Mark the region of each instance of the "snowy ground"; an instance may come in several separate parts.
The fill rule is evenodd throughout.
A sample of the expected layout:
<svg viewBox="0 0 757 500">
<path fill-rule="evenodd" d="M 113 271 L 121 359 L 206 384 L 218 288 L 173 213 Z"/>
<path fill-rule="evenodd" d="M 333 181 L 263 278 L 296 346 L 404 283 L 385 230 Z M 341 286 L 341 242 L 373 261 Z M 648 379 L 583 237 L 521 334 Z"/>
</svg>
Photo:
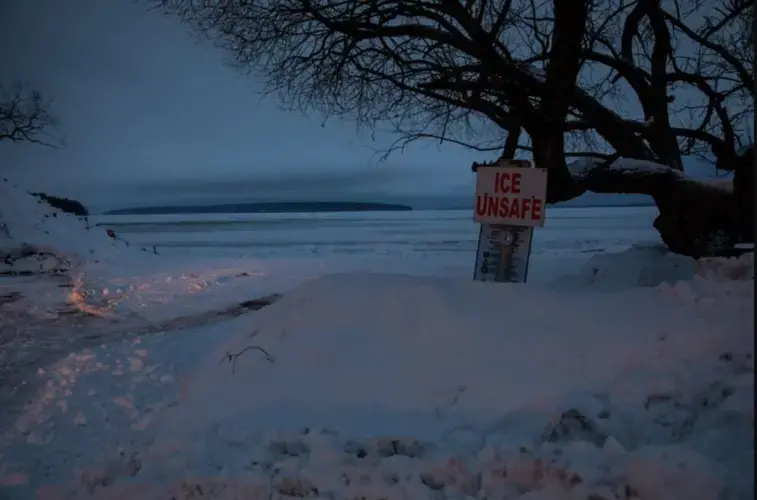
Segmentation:
<svg viewBox="0 0 757 500">
<path fill-rule="evenodd" d="M 324 275 L 323 261 L 231 259 L 209 263 L 161 257 L 107 237 L 101 228 L 87 230 L 83 221 L 49 210 L 21 191 L 0 183 L 1 249 L 15 256 L 2 270 L 33 271 L 0 277 L 0 332 L 8 375 L 3 380 L 5 434 L 0 445 L 0 498 L 100 499 L 267 498 L 401 499 L 454 498 L 542 500 L 754 498 L 753 262 L 751 254 L 738 261 L 691 262 L 649 246 L 591 256 L 550 280 L 520 285 L 480 284 L 470 280 L 357 272 Z M 287 292 L 273 305 L 247 315 L 226 314 L 235 303 L 275 292 Z M 53 255 L 20 257 L 22 242 Z"/>
</svg>

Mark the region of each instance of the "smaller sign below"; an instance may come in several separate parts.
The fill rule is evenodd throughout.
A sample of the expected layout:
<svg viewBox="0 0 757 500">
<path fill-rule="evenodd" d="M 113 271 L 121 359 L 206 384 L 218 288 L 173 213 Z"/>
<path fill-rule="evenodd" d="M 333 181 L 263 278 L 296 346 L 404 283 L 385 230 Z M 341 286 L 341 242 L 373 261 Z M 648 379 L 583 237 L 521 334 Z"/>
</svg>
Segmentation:
<svg viewBox="0 0 757 500">
<path fill-rule="evenodd" d="M 531 227 L 542 227 L 545 222 L 547 186 L 547 170 L 543 168 L 525 168 L 502 166 L 488 166 L 476 170 L 477 175 L 474 220 L 482 224 L 502 224 Z"/>
<path fill-rule="evenodd" d="M 533 227 L 502 225 L 481 224 L 474 276 L 475 281 L 526 283 L 530 251 L 533 232 Z"/>
</svg>

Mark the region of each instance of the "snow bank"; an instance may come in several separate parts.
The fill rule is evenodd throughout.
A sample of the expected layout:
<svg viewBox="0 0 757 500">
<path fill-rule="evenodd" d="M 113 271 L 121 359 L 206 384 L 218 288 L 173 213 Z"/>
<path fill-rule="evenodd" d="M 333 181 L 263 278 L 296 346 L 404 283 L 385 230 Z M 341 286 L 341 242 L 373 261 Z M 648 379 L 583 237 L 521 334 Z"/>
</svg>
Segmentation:
<svg viewBox="0 0 757 500">
<path fill-rule="evenodd" d="M 624 251 L 615 253 L 602 253 L 592 256 L 582 267 L 576 278 L 568 278 L 569 284 L 587 287 L 597 290 L 619 290 L 637 287 L 652 287 L 664 282 L 674 284 L 679 281 L 692 279 L 697 272 L 697 262 L 692 258 L 671 253 L 664 247 L 660 245 L 638 245 Z"/>
<path fill-rule="evenodd" d="M 465 393 L 453 406 L 452 414 L 490 412 L 490 417 L 513 410 L 533 397 L 563 393 L 609 377 L 630 352 L 645 351 L 655 342 L 645 343 L 639 339 L 655 339 L 656 316 L 638 322 L 636 311 L 653 308 L 657 299 L 653 294 L 629 292 L 622 302 L 607 294 L 578 293 L 570 296 L 533 287 L 502 286 L 386 275 L 350 274 L 324 277 L 301 286 L 252 319 L 251 330 L 240 335 L 214 355 L 207 372 L 198 376 L 190 400 L 200 401 L 198 408 L 185 409 L 193 424 L 209 408 L 214 419 L 227 410 L 227 417 L 266 412 L 279 412 L 281 404 L 302 406 L 291 425 L 307 425 L 315 414 L 350 410 L 397 413 L 426 412 Z M 264 353 L 251 351 L 238 359 L 233 377 L 229 366 L 218 366 L 225 352 L 238 352 L 250 343 L 264 348 L 275 361 L 268 361 Z M 255 394 L 254 401 L 239 401 L 236 383 Z M 529 384 L 522 384 L 521 374 L 532 373 L 535 366 L 540 367 Z M 619 328 L 615 322 L 626 315 L 628 320 Z M 205 397 L 213 397 L 214 403 L 208 406 Z M 575 360 L 592 360 L 588 366 Z M 584 314 L 591 303 L 592 314 Z M 386 424 L 392 415 L 381 417 Z M 510 355 L 517 348 L 518 356 Z"/>
<path fill-rule="evenodd" d="M 700 259 L 696 264 L 696 274 L 714 281 L 743 280 L 754 280 L 754 253 L 750 252 L 741 255 L 737 258 L 710 258 Z"/>
<path fill-rule="evenodd" d="M 87 217 L 79 217 L 54 208 L 44 201 L 30 194 L 27 190 L 12 183 L 6 179 L 0 179 L 0 216 L 5 230 L 0 232 L 0 251 L 9 251 L 25 245 L 42 249 L 60 254 L 74 255 L 81 259 L 106 259 L 116 262 L 126 253 L 133 260 L 133 249 L 127 249 L 127 242 L 109 237 L 105 228 L 90 225 Z"/>
<path fill-rule="evenodd" d="M 754 256 L 752 252 L 746 253 L 737 258 L 707 258 L 696 260 L 690 257 L 674 254 L 661 245 L 636 245 L 626 250 L 612 253 L 599 253 L 590 257 L 576 275 L 566 275 L 555 280 L 553 287 L 560 289 L 572 289 L 579 287 L 596 291 L 612 291 L 640 287 L 653 287 L 665 283 L 673 285 L 680 281 L 692 280 L 696 277 L 702 277 L 712 281 L 754 280 Z"/>
<path fill-rule="evenodd" d="M 7 289 L 22 296 L 12 306 L 30 313 L 37 309 L 43 316 L 58 309 L 66 309 L 72 298 L 72 290 L 76 293 L 85 294 L 87 275 L 90 265 L 99 263 L 112 266 L 133 262 L 137 259 L 149 259 L 147 250 L 128 248 L 128 243 L 108 236 L 105 229 L 89 225 L 88 217 L 80 217 L 59 210 L 6 179 L 0 179 L 0 263 L 0 290 Z"/>
<path fill-rule="evenodd" d="M 93 469 L 81 477 L 82 485 L 98 498 L 189 498 L 200 494 L 216 498 L 444 498 L 591 499 L 702 500 L 753 498 L 753 326 L 753 281 L 715 281 L 699 276 L 690 281 L 608 293 L 585 290 L 567 294 L 531 286 L 487 284 L 369 274 L 327 276 L 304 284 L 275 304 L 252 317 L 249 326 L 212 353 L 183 392 L 180 405 L 166 411 L 152 430 L 153 444 L 139 452 L 134 479 L 117 481 L 135 458 L 128 453 L 108 469 Z M 76 498 L 82 491 L 53 489 L 46 498 Z"/>
</svg>

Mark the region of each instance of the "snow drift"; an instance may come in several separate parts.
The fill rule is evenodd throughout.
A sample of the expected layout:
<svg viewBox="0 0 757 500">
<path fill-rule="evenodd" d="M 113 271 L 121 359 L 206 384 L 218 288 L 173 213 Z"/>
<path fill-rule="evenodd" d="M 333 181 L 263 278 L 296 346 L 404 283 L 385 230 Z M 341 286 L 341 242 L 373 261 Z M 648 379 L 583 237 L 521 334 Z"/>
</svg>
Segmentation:
<svg viewBox="0 0 757 500">
<path fill-rule="evenodd" d="M 279 418 L 303 418 L 293 425 L 305 425 L 314 418 L 306 412 L 360 409 L 366 412 L 421 412 L 444 405 L 447 400 L 458 399 L 452 412 L 503 414 L 532 400 L 607 382 L 628 359 L 648 360 L 658 350 L 657 338 L 671 331 L 688 331 L 693 337 L 716 326 L 690 314 L 689 310 L 663 291 L 634 290 L 619 294 L 580 292 L 568 295 L 535 287 L 495 285 L 382 275 L 352 274 L 327 276 L 301 286 L 251 320 L 250 329 L 220 348 L 207 372 L 197 377 L 196 393 L 203 393 L 214 402 L 199 398 L 195 409 L 189 402 L 180 410 L 195 422 L 202 411 L 211 410 L 214 417 L 228 409 L 228 417 L 272 411 L 283 413 Z M 218 364 L 224 353 L 237 353 L 251 344 L 264 349 L 275 362 L 254 348 L 236 359 L 234 369 Z M 239 400 L 239 391 L 255 396 L 249 400 Z M 285 407 L 297 404 L 304 409 L 289 411 Z"/>
<path fill-rule="evenodd" d="M 213 352 L 184 391 L 181 404 L 167 411 L 153 430 L 155 442 L 141 454 L 136 484 L 93 490 L 102 497 L 189 498 L 195 491 L 216 491 L 216 498 L 281 498 L 312 496 L 322 498 L 444 498 L 593 499 L 750 498 L 753 493 L 753 282 L 742 272 L 737 281 L 697 277 L 691 281 L 606 293 L 587 290 L 567 294 L 531 286 L 486 284 L 371 274 L 332 275 L 305 284 L 250 319 L 249 327 Z M 720 267 L 750 268 L 750 260 L 743 259 Z M 166 483 L 189 472 L 199 477 Z"/>
<path fill-rule="evenodd" d="M 0 179 L 0 223 L 4 227 L 0 234 L 0 249 L 7 252 L 25 245 L 50 251 L 58 254 L 76 256 L 80 259 L 105 259 L 117 262 L 125 254 L 134 260 L 134 250 L 148 253 L 148 249 L 128 248 L 127 242 L 109 237 L 105 229 L 90 224 L 88 217 L 82 217 L 61 211 L 17 185 L 13 184 L 6 179 Z"/>
</svg>

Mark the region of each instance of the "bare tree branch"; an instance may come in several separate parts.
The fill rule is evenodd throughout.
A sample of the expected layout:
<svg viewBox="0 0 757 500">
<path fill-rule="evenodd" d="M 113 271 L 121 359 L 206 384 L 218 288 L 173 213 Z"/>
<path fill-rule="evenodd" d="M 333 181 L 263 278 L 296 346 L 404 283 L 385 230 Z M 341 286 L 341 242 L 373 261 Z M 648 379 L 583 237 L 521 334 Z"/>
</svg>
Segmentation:
<svg viewBox="0 0 757 500">
<path fill-rule="evenodd" d="M 240 356 L 249 351 L 257 351 L 263 354 L 265 360 L 270 363 L 275 363 L 275 360 L 266 350 L 259 346 L 255 345 L 249 345 L 235 353 L 229 352 L 226 353 L 221 360 L 221 363 L 228 362 L 232 363 L 232 375 L 235 374 L 236 363 Z"/>
<path fill-rule="evenodd" d="M 529 0 L 449 2 L 390 0 L 139 0 L 178 15 L 229 53 L 232 65 L 264 75 L 268 92 L 277 93 L 293 108 L 355 118 L 359 126 L 374 130 L 388 121 L 392 130 L 413 139 L 428 136 L 480 148 L 475 142 L 482 132 L 503 144 L 508 133 L 520 126 L 529 135 L 550 129 L 545 120 L 561 121 L 556 97 L 568 93 L 568 113 L 592 124 L 594 136 L 583 130 L 568 131 L 567 143 L 586 150 L 586 140 L 601 148 L 601 155 L 614 150 L 626 157 L 650 158 L 681 169 L 681 156 L 707 150 L 716 157 L 729 157 L 744 140 L 749 111 L 735 105 L 753 80 L 739 55 L 720 56 L 729 49 L 723 34 L 737 31 L 734 22 L 746 22 L 746 0 L 695 0 L 688 12 L 681 9 L 676 0 L 662 4 L 652 0 L 615 0 L 586 3 L 586 22 L 576 17 L 584 3 Z M 630 84 L 643 116 L 633 121 L 619 113 L 618 101 L 629 99 L 619 88 L 617 77 Z M 576 40 L 582 41 L 578 78 L 571 77 L 564 52 Z M 684 98 L 682 85 L 700 92 L 701 98 Z M 596 79 L 596 73 L 610 75 L 604 68 L 616 73 L 616 79 Z M 562 22 L 574 31 L 567 37 L 558 29 Z M 562 168 L 543 157 L 555 173 Z"/>
<path fill-rule="evenodd" d="M 50 130 L 57 126 L 57 122 L 49 112 L 51 103 L 42 96 L 40 92 L 30 89 L 27 85 L 17 84 L 7 88 L 0 85 L 0 141 L 7 140 L 14 142 L 29 142 L 50 147 L 56 147 L 62 145 L 62 141 L 58 138 L 51 134 Z"/>
<path fill-rule="evenodd" d="M 372 131 L 388 128 L 398 138 L 385 153 L 401 151 L 409 143 L 423 139 L 458 144 L 481 152 L 500 151 L 505 158 L 529 152 L 535 163 L 549 169 L 548 201 L 557 203 L 591 190 L 598 192 L 641 192 L 655 197 L 665 230 L 682 225 L 688 228 L 667 239 L 682 238 L 675 248 L 690 248 L 685 239 L 718 226 L 717 218 L 677 216 L 708 199 L 718 204 L 722 221 L 733 219 L 728 193 L 690 187 L 682 178 L 683 156 L 700 155 L 714 161 L 719 168 L 734 168 L 740 148 L 754 142 L 753 22 L 747 0 L 478 0 L 452 1 L 430 0 L 138 0 L 177 16 L 227 52 L 234 67 L 257 73 L 266 83 L 265 93 L 276 93 L 289 108 L 347 118 Z M 666 166 L 665 175 L 639 176 L 624 170 L 598 170 L 595 176 L 574 177 L 564 159 L 573 155 L 609 159 L 620 157 L 650 161 Z"/>
</svg>

